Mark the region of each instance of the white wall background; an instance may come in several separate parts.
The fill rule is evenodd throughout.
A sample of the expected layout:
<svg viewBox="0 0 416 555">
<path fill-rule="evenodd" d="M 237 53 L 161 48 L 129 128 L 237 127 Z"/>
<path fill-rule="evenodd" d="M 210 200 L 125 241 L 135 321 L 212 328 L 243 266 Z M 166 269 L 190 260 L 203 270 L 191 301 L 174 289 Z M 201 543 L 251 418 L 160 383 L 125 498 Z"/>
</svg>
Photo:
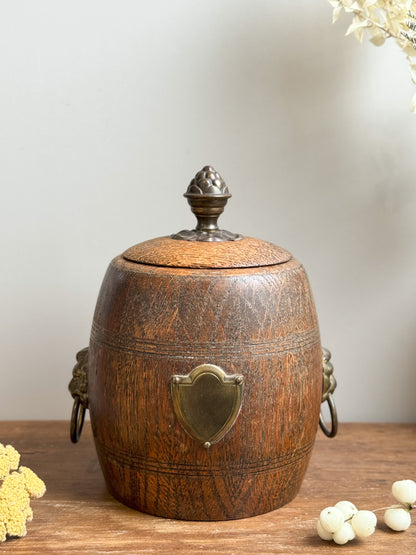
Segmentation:
<svg viewBox="0 0 416 555">
<path fill-rule="evenodd" d="M 415 169 L 416 118 L 408 108 L 413 91 L 404 57 L 393 43 L 379 49 L 343 36 L 348 20 L 331 25 L 331 9 L 326 0 L 243 0 L 63 1 L 47 0 L 10 2 L 0 1 L 0 149 L 1 225 L 0 320 L 0 419 L 68 419 L 73 402 L 67 390 L 76 351 L 88 344 L 91 321 L 100 285 L 109 260 L 132 244 L 194 225 L 182 195 L 190 179 L 205 163 L 213 164 L 226 180 L 233 195 L 221 223 L 227 228 L 283 245 L 306 265 L 319 314 L 323 343 L 331 349 L 339 385 L 335 396 L 341 421 L 416 421 L 416 192 Z"/>
</svg>

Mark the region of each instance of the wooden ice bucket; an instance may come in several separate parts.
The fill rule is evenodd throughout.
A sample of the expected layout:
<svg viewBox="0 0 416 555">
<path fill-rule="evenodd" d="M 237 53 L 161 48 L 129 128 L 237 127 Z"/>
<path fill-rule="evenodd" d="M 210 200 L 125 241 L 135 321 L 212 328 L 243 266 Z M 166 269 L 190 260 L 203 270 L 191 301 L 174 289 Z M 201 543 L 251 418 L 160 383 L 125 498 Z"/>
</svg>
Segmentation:
<svg viewBox="0 0 416 555">
<path fill-rule="evenodd" d="M 89 348 L 79 351 L 70 386 L 74 401 L 70 438 L 76 443 L 81 432 L 85 409 L 89 408 L 97 453 L 108 488 L 114 497 L 128 506 L 153 515 L 188 520 L 221 520 L 243 518 L 273 510 L 293 500 L 300 487 L 308 464 L 319 422 L 327 436 L 336 434 L 336 414 L 332 396 L 335 385 L 328 352 L 322 353 L 317 318 L 309 283 L 303 266 L 285 250 L 268 242 L 219 230 L 216 223 L 230 195 L 224 182 L 212 167 L 204 167 L 192 181 L 185 195 L 198 219 L 197 229 L 144 242 L 129 249 L 110 263 L 99 294 L 93 322 Z M 321 401 L 329 401 L 333 426 L 328 430 L 320 416 Z"/>
</svg>

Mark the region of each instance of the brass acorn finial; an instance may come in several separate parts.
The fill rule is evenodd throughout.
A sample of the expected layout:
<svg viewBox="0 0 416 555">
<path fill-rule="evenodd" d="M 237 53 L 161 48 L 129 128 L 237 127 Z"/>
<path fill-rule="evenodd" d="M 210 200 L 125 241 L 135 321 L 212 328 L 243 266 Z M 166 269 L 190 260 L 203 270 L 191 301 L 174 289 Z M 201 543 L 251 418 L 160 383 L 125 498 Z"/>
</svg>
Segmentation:
<svg viewBox="0 0 416 555">
<path fill-rule="evenodd" d="M 174 239 L 190 241 L 216 242 L 227 241 L 235 241 L 241 239 L 241 235 L 222 230 L 218 228 L 217 220 L 222 213 L 227 202 L 231 195 L 227 186 L 221 176 L 212 166 L 206 165 L 195 176 L 191 181 L 184 195 L 187 199 L 192 211 L 197 219 L 197 224 L 195 230 L 183 230 L 171 236 Z"/>
<path fill-rule="evenodd" d="M 195 176 L 190 183 L 185 194 L 186 198 L 191 195 L 218 195 L 230 197 L 230 193 L 226 184 L 219 173 L 211 166 L 206 165 Z"/>
</svg>

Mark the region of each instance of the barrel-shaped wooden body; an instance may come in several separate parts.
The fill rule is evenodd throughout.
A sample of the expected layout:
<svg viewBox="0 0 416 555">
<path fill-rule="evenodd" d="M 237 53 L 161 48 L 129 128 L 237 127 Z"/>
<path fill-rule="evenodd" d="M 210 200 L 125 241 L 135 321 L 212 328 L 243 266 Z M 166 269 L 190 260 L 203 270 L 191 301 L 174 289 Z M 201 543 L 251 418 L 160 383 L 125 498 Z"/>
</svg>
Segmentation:
<svg viewBox="0 0 416 555">
<path fill-rule="evenodd" d="M 92 427 L 98 456 L 109 489 L 113 496 L 130 507 L 155 515 L 188 520 L 222 520 L 248 517 L 278 508 L 293 499 L 300 487 L 310 456 L 318 425 L 322 390 L 322 357 L 316 313 L 307 277 L 302 265 L 293 257 L 287 263 L 255 268 L 229 269 L 193 269 L 161 267 L 130 262 L 119 256 L 109 266 L 97 302 L 89 349 L 88 393 Z M 173 375 L 186 375 L 201 364 L 217 365 L 228 375 L 242 375 L 244 379 L 244 395 L 240 412 L 234 424 L 222 439 L 207 449 L 188 434 L 175 415 L 170 386 Z"/>
</svg>

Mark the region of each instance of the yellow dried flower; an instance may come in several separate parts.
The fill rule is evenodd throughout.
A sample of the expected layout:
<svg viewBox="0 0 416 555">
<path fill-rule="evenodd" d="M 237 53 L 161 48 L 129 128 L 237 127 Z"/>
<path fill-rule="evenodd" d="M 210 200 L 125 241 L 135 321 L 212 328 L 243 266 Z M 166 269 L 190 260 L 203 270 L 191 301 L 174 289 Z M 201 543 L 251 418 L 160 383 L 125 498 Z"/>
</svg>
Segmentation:
<svg viewBox="0 0 416 555">
<path fill-rule="evenodd" d="M 17 450 L 10 445 L 5 446 L 0 443 L 0 480 L 7 476 L 11 470 L 15 470 L 19 467 L 20 455 Z"/>
<path fill-rule="evenodd" d="M 46 487 L 43 481 L 30 469 L 23 466 L 18 468 L 20 457 L 19 453 L 11 446 L 4 446 L 0 444 L 0 486 L 0 543 L 6 540 L 7 536 L 21 537 L 27 535 L 26 522 L 32 520 L 33 514 L 30 504 L 30 498 L 40 498 L 46 491 Z"/>
<path fill-rule="evenodd" d="M 29 494 L 31 498 L 39 498 L 43 496 L 46 490 L 46 487 L 44 483 L 32 470 L 25 466 L 21 466 L 18 472 L 24 476 L 26 489 Z"/>
</svg>

